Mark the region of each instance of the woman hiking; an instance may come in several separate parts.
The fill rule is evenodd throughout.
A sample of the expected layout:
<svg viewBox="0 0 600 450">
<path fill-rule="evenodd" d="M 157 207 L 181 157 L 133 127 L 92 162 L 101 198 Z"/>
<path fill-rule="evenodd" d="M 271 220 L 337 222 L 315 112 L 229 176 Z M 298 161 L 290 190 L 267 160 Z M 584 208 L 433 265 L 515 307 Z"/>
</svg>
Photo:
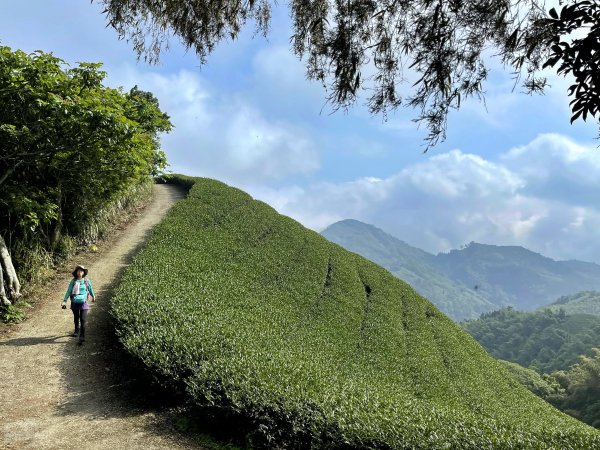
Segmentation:
<svg viewBox="0 0 600 450">
<path fill-rule="evenodd" d="M 95 302 L 95 296 L 91 281 L 87 278 L 88 269 L 81 265 L 77 265 L 72 273 L 73 277 L 65 294 L 61 309 L 66 309 L 67 299 L 71 298 L 71 309 L 73 313 L 75 327 L 72 336 L 76 337 L 79 336 L 79 344 L 81 345 L 85 339 L 85 328 L 89 306 L 87 302 L 88 295 L 92 297 L 92 302 Z"/>
</svg>

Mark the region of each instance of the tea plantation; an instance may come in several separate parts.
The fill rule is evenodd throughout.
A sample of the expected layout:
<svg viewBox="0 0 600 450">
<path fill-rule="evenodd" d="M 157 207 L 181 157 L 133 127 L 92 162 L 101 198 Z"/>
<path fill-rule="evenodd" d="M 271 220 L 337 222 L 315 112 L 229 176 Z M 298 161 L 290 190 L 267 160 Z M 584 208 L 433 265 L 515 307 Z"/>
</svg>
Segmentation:
<svg viewBox="0 0 600 450">
<path fill-rule="evenodd" d="M 196 403 L 231 412 L 249 423 L 251 445 L 258 448 L 320 448 L 525 449 L 540 448 L 581 449 L 600 448 L 600 433 L 554 409 L 521 386 L 465 332 L 407 285 L 377 265 L 330 242 L 241 191 L 209 179 L 181 180 L 193 184 L 187 199 L 179 202 L 153 233 L 148 244 L 127 271 L 113 299 L 112 309 L 120 338 L 127 350 L 153 371 L 158 379 L 186 392 Z"/>
</svg>

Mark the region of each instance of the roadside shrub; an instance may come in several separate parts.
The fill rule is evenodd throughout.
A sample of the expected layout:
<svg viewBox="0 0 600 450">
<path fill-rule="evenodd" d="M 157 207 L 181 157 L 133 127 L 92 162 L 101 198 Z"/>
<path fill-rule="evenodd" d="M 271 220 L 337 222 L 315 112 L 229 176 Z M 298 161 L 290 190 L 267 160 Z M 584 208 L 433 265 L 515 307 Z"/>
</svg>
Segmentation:
<svg viewBox="0 0 600 450">
<path fill-rule="evenodd" d="M 7 305 L 0 305 L 0 320 L 4 323 L 9 324 L 13 324 L 20 323 L 23 319 L 25 315 L 23 308 L 23 304 L 16 306 L 12 304 Z"/>
<path fill-rule="evenodd" d="M 152 195 L 153 180 L 149 177 L 136 184 L 132 185 L 120 196 L 113 201 L 95 211 L 89 220 L 85 222 L 78 237 L 81 244 L 85 244 L 99 240 L 116 224 L 124 221 L 134 210 L 143 206 L 151 199 Z"/>
<path fill-rule="evenodd" d="M 63 260 L 67 259 L 71 257 L 76 253 L 77 249 L 77 241 L 70 236 L 66 235 L 62 235 L 60 238 L 54 251 L 56 261 L 57 260 Z"/>
<path fill-rule="evenodd" d="M 168 183 L 183 187 L 189 191 L 193 186 L 198 178 L 179 174 L 170 174 L 168 175 L 163 175 L 160 179 Z"/>
</svg>

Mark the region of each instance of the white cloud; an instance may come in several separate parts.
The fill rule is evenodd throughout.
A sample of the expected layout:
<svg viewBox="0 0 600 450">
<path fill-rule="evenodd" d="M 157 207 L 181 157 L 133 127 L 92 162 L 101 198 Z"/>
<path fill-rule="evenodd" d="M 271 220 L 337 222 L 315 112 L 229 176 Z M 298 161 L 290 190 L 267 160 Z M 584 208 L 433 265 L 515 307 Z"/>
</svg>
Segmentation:
<svg viewBox="0 0 600 450">
<path fill-rule="evenodd" d="M 401 173 L 401 177 L 405 178 L 418 189 L 433 198 L 437 197 L 446 201 L 462 197 L 466 195 L 478 198 L 485 198 L 494 193 L 505 193 L 512 194 L 524 184 L 521 179 L 502 166 L 488 161 L 479 156 L 471 154 L 465 154 L 458 150 L 452 150 L 450 152 L 432 157 L 424 163 L 408 167 Z"/>
<path fill-rule="evenodd" d="M 527 194 L 541 198 L 559 200 L 570 205 L 588 205 L 594 207 L 598 204 L 600 193 L 600 152 L 594 144 L 585 144 L 577 143 L 567 137 L 555 134 L 544 134 L 539 136 L 527 145 L 514 148 L 501 157 L 501 161 L 512 171 L 527 179 L 527 185 L 524 190 Z"/>
<path fill-rule="evenodd" d="M 227 131 L 225 152 L 228 156 L 232 169 L 238 174 L 251 174 L 250 179 L 267 180 L 278 180 L 295 173 L 308 174 L 318 168 L 317 154 L 309 137 L 300 129 L 286 123 L 270 122 L 262 117 L 259 111 L 246 106 L 240 106 L 230 120 Z"/>
<path fill-rule="evenodd" d="M 307 175 L 319 168 L 319 158 L 311 136 L 303 128 L 283 120 L 269 120 L 256 106 L 232 93 L 217 93 L 199 74 L 184 70 L 168 75 L 149 72 L 141 73 L 135 68 L 128 66 L 114 71 L 113 81 L 126 86 L 138 84 L 141 89 L 151 91 L 159 100 L 162 110 L 169 114 L 176 128 L 169 134 L 163 137 L 162 141 L 173 169 L 187 174 L 212 177 L 235 184 L 279 180 L 291 175 Z"/>
<path fill-rule="evenodd" d="M 287 196 L 281 191 L 266 188 L 252 193 L 267 202 L 277 198 L 274 206 L 283 213 L 291 216 L 317 231 L 338 220 L 352 218 L 374 224 L 412 244 L 432 252 L 446 251 L 472 241 L 501 245 L 521 245 L 557 259 L 579 259 L 600 261 L 600 242 L 597 238 L 597 231 L 600 227 L 600 210 L 595 203 L 580 205 L 578 199 L 566 195 L 574 186 L 581 191 L 588 189 L 596 195 L 600 194 L 600 167 L 597 150 L 556 135 L 543 135 L 526 145 L 509 151 L 497 162 L 457 150 L 431 157 L 425 162 L 407 167 L 395 175 L 384 179 L 364 178 L 342 183 L 316 183 L 306 188 L 294 187 L 293 195 Z M 542 196 L 531 186 L 546 186 Z M 555 179 L 561 182 L 555 186 L 549 183 Z"/>
<path fill-rule="evenodd" d="M 322 109 L 329 110 L 325 105 L 325 92 L 319 82 L 307 80 L 305 64 L 291 52 L 289 47 L 280 45 L 272 45 L 260 49 L 253 58 L 252 65 L 252 74 L 253 92 L 248 93 L 260 96 L 259 100 L 266 104 L 272 110 L 295 116 L 300 111 L 309 111 L 313 114 L 319 114 Z"/>
<path fill-rule="evenodd" d="M 368 177 L 345 183 L 319 182 L 306 187 L 294 186 L 280 189 L 267 187 L 247 186 L 248 191 L 254 196 L 270 204 L 281 212 L 298 220 L 306 226 L 318 231 L 324 228 L 333 222 L 347 218 L 356 218 L 368 216 L 367 212 L 373 212 L 372 207 L 377 208 L 386 201 L 389 189 L 388 187 L 389 181 Z"/>
</svg>

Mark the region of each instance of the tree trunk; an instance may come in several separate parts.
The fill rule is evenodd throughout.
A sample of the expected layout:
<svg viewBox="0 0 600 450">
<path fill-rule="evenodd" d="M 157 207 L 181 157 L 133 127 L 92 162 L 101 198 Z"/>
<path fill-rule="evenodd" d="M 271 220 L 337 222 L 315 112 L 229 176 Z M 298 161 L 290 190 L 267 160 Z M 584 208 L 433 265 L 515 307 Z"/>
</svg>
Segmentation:
<svg viewBox="0 0 600 450">
<path fill-rule="evenodd" d="M 7 305 L 16 301 L 21 294 L 20 291 L 20 283 L 13 265 L 11 257 L 5 242 L 2 236 L 0 236 L 0 300 L 3 304 Z"/>
<path fill-rule="evenodd" d="M 59 205 L 56 223 L 54 224 L 49 240 L 49 246 L 52 252 L 54 252 L 61 237 L 62 231 L 62 211 Z"/>
<path fill-rule="evenodd" d="M 0 303 L 3 305 L 10 305 L 11 303 L 8 298 L 6 294 L 6 289 L 5 291 L 3 272 L 2 266 L 0 263 Z"/>
<path fill-rule="evenodd" d="M 22 160 L 18 162 L 14 165 L 14 166 L 8 169 L 0 178 L 0 185 L 2 185 L 6 180 L 18 167 L 20 165 L 24 162 Z"/>
</svg>

